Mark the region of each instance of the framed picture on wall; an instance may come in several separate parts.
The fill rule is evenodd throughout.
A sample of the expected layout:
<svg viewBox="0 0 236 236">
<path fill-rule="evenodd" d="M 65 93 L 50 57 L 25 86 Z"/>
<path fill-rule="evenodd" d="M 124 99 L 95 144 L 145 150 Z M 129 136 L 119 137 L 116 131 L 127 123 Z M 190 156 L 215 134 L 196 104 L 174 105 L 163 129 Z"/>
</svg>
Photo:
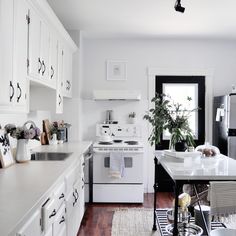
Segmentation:
<svg viewBox="0 0 236 236">
<path fill-rule="evenodd" d="M 13 158 L 11 150 L 10 145 L 9 139 L 7 134 L 6 134 L 4 129 L 0 129 L 0 159 L 1 167 L 4 168 L 5 168 L 15 163 Z"/>
<path fill-rule="evenodd" d="M 127 78 L 127 63 L 126 61 L 114 60 L 107 60 L 107 80 L 114 80 L 112 81 L 121 80 L 126 80 Z"/>
</svg>

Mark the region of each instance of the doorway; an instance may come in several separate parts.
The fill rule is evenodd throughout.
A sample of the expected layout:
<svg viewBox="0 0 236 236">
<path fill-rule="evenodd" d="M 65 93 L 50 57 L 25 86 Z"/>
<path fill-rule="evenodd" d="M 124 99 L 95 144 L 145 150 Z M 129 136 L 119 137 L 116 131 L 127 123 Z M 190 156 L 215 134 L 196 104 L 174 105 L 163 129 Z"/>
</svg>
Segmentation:
<svg viewBox="0 0 236 236">
<path fill-rule="evenodd" d="M 187 97 L 191 97 L 193 103 L 192 108 L 199 108 L 198 110 L 192 113 L 189 121 L 191 129 L 193 130 L 194 135 L 194 139 L 196 146 L 204 143 L 205 137 L 205 76 L 156 76 L 155 81 L 156 86 L 155 88 L 155 92 L 161 94 L 167 94 L 176 102 L 178 102 L 184 105 L 184 102 L 187 102 Z M 170 134 L 168 132 L 164 132 L 161 137 L 161 149 L 168 149 L 169 145 Z"/>
</svg>

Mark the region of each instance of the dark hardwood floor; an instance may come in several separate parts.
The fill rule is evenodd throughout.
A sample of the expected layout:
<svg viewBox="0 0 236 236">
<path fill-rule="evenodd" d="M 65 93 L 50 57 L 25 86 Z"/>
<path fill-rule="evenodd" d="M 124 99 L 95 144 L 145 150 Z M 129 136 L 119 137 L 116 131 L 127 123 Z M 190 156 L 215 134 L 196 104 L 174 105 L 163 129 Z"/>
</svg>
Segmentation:
<svg viewBox="0 0 236 236">
<path fill-rule="evenodd" d="M 77 236 L 110 236 L 111 234 L 112 220 L 114 212 L 116 208 L 120 208 L 127 207 L 132 208 L 136 207 L 141 208 L 153 208 L 153 200 L 154 194 L 144 194 L 144 204 L 103 204 L 102 203 L 96 204 L 92 204 L 88 205 Z M 173 199 L 173 194 L 169 193 L 161 192 L 157 194 L 157 208 L 164 208 L 171 207 Z"/>
</svg>

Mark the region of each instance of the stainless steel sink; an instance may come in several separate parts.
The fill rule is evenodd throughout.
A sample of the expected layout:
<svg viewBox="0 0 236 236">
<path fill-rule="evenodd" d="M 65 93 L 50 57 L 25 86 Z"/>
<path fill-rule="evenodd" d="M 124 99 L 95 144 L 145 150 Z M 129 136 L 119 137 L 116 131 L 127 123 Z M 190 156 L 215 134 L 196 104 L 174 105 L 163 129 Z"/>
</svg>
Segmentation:
<svg viewBox="0 0 236 236">
<path fill-rule="evenodd" d="M 33 153 L 31 156 L 31 160 L 34 161 L 62 161 L 69 157 L 72 153 L 54 153 L 50 152 L 52 153 Z"/>
</svg>

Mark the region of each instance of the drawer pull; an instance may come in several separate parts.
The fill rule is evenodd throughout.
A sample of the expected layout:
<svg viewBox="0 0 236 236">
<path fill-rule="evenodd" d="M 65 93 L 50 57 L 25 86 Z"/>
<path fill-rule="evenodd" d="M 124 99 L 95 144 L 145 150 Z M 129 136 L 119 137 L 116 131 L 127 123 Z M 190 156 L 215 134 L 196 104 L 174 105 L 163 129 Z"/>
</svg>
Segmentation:
<svg viewBox="0 0 236 236">
<path fill-rule="evenodd" d="M 75 200 L 78 200 L 79 196 L 77 189 L 75 189 L 75 192 L 77 196 L 77 199 Z"/>
<path fill-rule="evenodd" d="M 56 215 L 56 211 L 55 208 L 50 216 L 49 214 L 49 218 L 54 217 Z"/>
<path fill-rule="evenodd" d="M 83 162 L 82 166 L 85 166 L 85 162 Z"/>
<path fill-rule="evenodd" d="M 75 200 L 74 199 L 73 206 L 74 208 L 75 203 L 76 205 L 77 199 L 74 192 L 73 191 L 73 196 Z"/>
<path fill-rule="evenodd" d="M 62 218 L 59 223 L 60 224 L 64 222 L 65 222 L 65 217 L 63 215 Z"/>
<path fill-rule="evenodd" d="M 59 198 L 60 199 L 64 198 L 64 193 L 62 193 Z"/>
</svg>

